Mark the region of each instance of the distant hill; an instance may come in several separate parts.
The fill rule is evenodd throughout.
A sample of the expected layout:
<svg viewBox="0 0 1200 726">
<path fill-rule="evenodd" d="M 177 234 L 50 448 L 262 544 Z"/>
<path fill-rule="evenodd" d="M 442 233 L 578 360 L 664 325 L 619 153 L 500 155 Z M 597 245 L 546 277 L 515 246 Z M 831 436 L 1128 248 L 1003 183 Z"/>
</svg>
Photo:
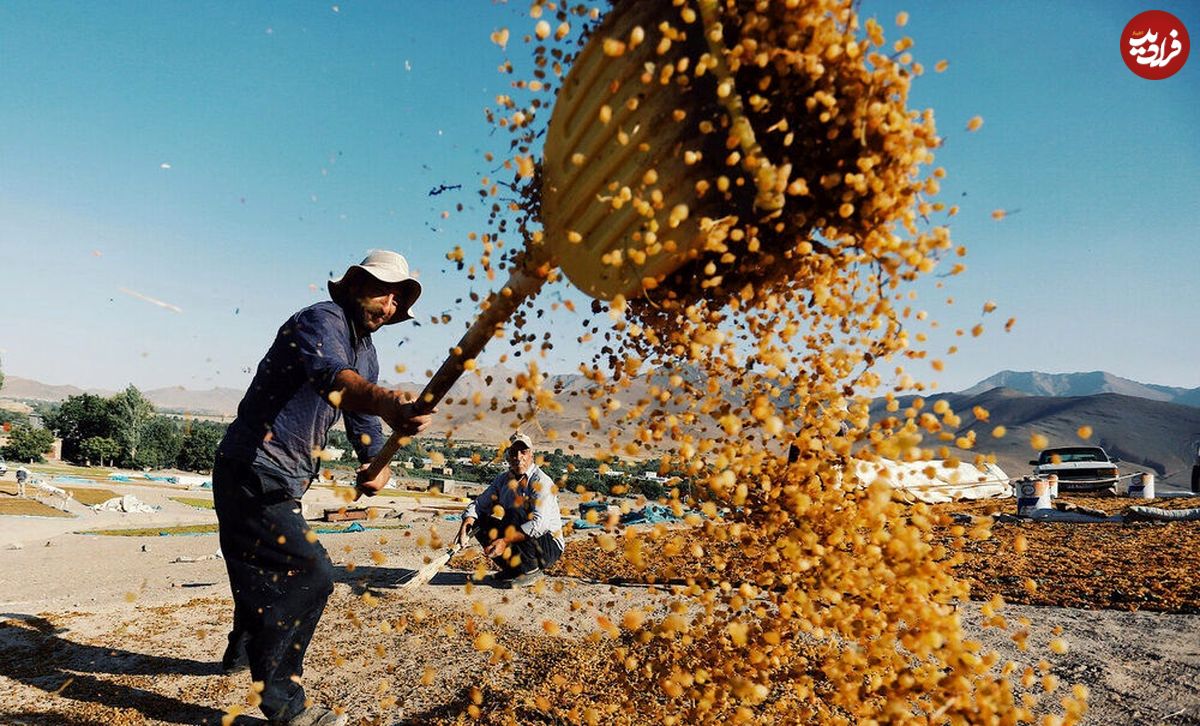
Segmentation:
<svg viewBox="0 0 1200 726">
<path fill-rule="evenodd" d="M 244 391 L 227 388 L 214 388 L 202 391 L 193 391 L 178 386 L 141 391 L 160 411 L 183 412 L 229 417 L 234 414 Z M 53 385 L 6 374 L 3 388 L 0 392 L 0 398 L 13 400 L 57 402 L 72 396 L 88 393 L 106 398 L 115 395 L 115 391 L 100 389 L 84 389 L 71 385 Z"/>
<path fill-rule="evenodd" d="M 429 434 L 440 435 L 452 432 L 457 439 L 497 442 L 508 436 L 512 426 L 529 407 L 523 396 L 513 399 L 517 371 L 498 366 L 480 371 L 481 375 L 465 374 L 451 390 L 440 406 Z M 607 446 L 609 427 L 591 429 L 588 419 L 588 406 L 603 406 L 605 401 L 594 402 L 588 394 L 589 381 L 579 374 L 550 375 L 545 386 L 554 391 L 562 412 L 540 411 L 528 428 L 548 436 L 552 430 L 557 437 L 555 446 L 587 453 Z M 192 414 L 232 419 L 244 393 L 241 389 L 218 388 L 196 391 L 177 386 L 142 391 L 159 411 Z M 85 393 L 110 397 L 114 391 L 81 388 L 68 385 L 51 385 L 9 375 L 0 394 L 0 399 L 54 402 Z M 616 396 L 623 406 L 631 406 L 648 395 L 646 385 L 639 380 Z M 424 383 L 381 381 L 384 386 L 417 394 Z M 616 440 L 624 444 L 632 438 L 633 431 L 617 431 Z"/>
<path fill-rule="evenodd" d="M 441 435 L 451 432 L 458 439 L 480 441 L 498 441 L 506 437 L 522 416 L 530 414 L 530 405 L 521 391 L 514 400 L 516 378 L 521 372 L 497 366 L 480 370 L 480 375 L 467 374 L 460 378 L 440 405 L 428 434 Z M 610 438 L 622 444 L 630 442 L 636 432 L 630 426 L 615 430 L 609 424 L 593 429 L 588 418 L 589 406 L 605 407 L 607 399 L 593 400 L 589 394 L 592 383 L 580 374 L 548 375 L 543 387 L 555 393 L 555 400 L 563 409 L 559 411 L 542 410 L 521 428 L 533 433 L 535 437 L 547 442 L 546 446 L 586 454 L 607 448 Z M 622 410 L 628 410 L 640 400 L 649 398 L 648 384 L 637 379 L 615 396 Z M 417 394 L 423 385 L 413 382 L 395 384 L 384 381 L 384 385 Z M 554 435 L 553 445 L 547 439 Z"/>
<path fill-rule="evenodd" d="M 978 395 L 965 393 L 925 396 L 925 411 L 939 399 L 945 399 L 963 420 L 954 433 L 956 437 L 974 429 L 977 443 L 974 452 L 955 451 L 968 462 L 977 453 L 995 453 L 1000 466 L 1010 477 L 1031 473 L 1030 461 L 1038 453 L 1030 445 L 1031 436 L 1036 433 L 1046 436 L 1051 446 L 1091 443 L 1104 447 L 1108 453 L 1119 457 L 1125 470 L 1151 470 L 1166 481 L 1181 484 L 1188 481 L 1195 454 L 1191 443 L 1200 437 L 1200 408 L 1128 395 L 1109 393 L 1081 396 L 1033 396 L 1007 388 L 994 388 Z M 1080 439 L 1076 431 L 1083 425 L 1092 426 L 1093 432 L 1087 443 Z M 988 421 L 979 421 L 972 411 L 977 405 L 988 412 Z M 874 420 L 887 415 L 880 400 L 873 408 Z M 1003 438 L 993 438 L 992 431 L 999 424 L 1008 430 Z M 911 404 L 913 397 L 902 397 L 901 410 Z M 936 440 L 926 435 L 925 446 L 936 446 Z"/>
<path fill-rule="evenodd" d="M 955 436 L 976 430 L 977 446 L 974 452 L 955 452 L 969 462 L 976 452 L 995 453 L 1002 468 L 1013 477 L 1031 472 L 1028 460 L 1036 455 L 1029 442 L 1033 432 L 1047 436 L 1052 446 L 1080 443 L 1076 431 L 1085 424 L 1094 428 L 1091 440 L 1132 465 L 1148 468 L 1176 483 L 1186 483 L 1194 456 L 1188 445 L 1200 435 L 1200 390 L 1142 384 L 1102 372 L 1070 374 L 1018 373 L 1006 370 L 964 391 L 925 397 L 928 406 L 941 397 L 947 400 L 963 421 Z M 530 407 L 523 394 L 513 399 L 517 371 L 498 366 L 463 376 L 440 406 L 429 435 L 453 434 L 456 439 L 497 442 L 504 438 Z M 554 399 L 561 411 L 541 410 L 524 426 L 548 447 L 587 453 L 608 448 L 610 440 L 625 445 L 638 433 L 632 427 L 607 424 L 592 429 L 587 409 L 609 406 L 607 398 L 592 399 L 590 381 L 580 374 L 549 375 L 545 387 L 556 392 Z M 244 391 L 221 387 L 198 392 L 172 386 L 143 392 L 160 410 L 232 418 Z M 8 375 L 0 398 L 30 401 L 56 401 L 85 392 L 76 386 L 50 385 Z M 620 410 L 627 411 L 650 398 L 650 386 L 672 389 L 666 379 L 636 380 L 616 395 Z M 387 386 L 417 393 L 422 384 L 414 382 L 383 382 Z M 972 411 L 977 405 L 991 412 L 987 422 L 977 421 Z M 998 440 L 990 435 L 996 425 L 1006 426 L 1008 435 Z M 875 420 L 886 415 L 881 400 L 872 408 Z M 935 437 L 926 436 L 925 446 L 938 446 Z M 92 390 L 96 395 L 111 396 L 112 391 Z M 1018 387 L 995 385 L 998 381 L 1009 381 Z M 906 408 L 913 397 L 899 399 Z"/>
<path fill-rule="evenodd" d="M 1200 407 L 1200 387 L 1191 389 L 1142 383 L 1102 371 L 1054 374 L 1032 371 L 1010 371 L 1006 370 L 989 377 L 960 393 L 964 395 L 977 395 L 994 388 L 1002 387 L 1030 395 L 1058 397 L 1071 396 L 1086 396 L 1104 393 L 1113 393 L 1158 401 L 1170 402 Z"/>
<path fill-rule="evenodd" d="M 114 391 L 94 390 L 85 390 L 72 385 L 58 385 L 46 384 L 36 381 L 6 374 L 3 389 L 0 389 L 0 398 L 39 401 L 61 401 L 71 396 L 92 393 L 106 397 L 113 395 Z"/>
<path fill-rule="evenodd" d="M 245 391 L 237 389 L 217 387 L 204 390 L 194 391 L 178 386 L 143 391 L 143 394 L 158 408 L 165 411 L 200 413 L 221 416 L 233 417 Z"/>
<path fill-rule="evenodd" d="M 1197 388 L 1181 395 L 1174 400 L 1174 402 L 1182 405 L 1186 405 L 1200 407 L 1200 388 Z"/>
</svg>

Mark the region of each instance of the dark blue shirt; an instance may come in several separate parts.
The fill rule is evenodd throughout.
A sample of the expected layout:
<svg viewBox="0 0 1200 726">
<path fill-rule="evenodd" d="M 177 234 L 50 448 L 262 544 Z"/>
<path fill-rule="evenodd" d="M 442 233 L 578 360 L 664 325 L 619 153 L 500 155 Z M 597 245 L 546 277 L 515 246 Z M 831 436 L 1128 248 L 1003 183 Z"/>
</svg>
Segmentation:
<svg viewBox="0 0 1200 726">
<path fill-rule="evenodd" d="M 329 300 L 307 307 L 293 315 L 279 328 L 274 342 L 258 366 L 257 371 L 218 450 L 218 456 L 252 465 L 259 473 L 276 480 L 295 498 L 300 498 L 320 469 L 319 453 L 325 448 L 329 429 L 337 422 L 340 410 L 329 402 L 329 393 L 336 389 L 334 379 L 342 370 L 354 370 L 370 383 L 377 383 L 379 372 L 377 354 L 369 335 L 359 335 L 341 306 Z M 376 416 L 345 411 L 347 435 L 360 461 L 366 464 L 384 445 L 381 422 Z"/>
</svg>

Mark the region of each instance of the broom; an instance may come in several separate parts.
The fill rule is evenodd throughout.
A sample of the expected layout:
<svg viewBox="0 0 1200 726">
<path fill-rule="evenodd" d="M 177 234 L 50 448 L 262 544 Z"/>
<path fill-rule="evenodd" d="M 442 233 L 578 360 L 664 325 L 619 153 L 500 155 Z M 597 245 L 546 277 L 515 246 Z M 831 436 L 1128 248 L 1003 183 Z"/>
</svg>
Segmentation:
<svg viewBox="0 0 1200 726">
<path fill-rule="evenodd" d="M 419 588 L 431 581 L 441 570 L 457 553 L 474 544 L 474 537 L 475 529 L 471 528 L 467 533 L 466 541 L 461 543 L 457 542 L 450 548 L 433 559 L 421 568 L 409 579 L 402 584 L 401 588 L 414 589 Z"/>
</svg>

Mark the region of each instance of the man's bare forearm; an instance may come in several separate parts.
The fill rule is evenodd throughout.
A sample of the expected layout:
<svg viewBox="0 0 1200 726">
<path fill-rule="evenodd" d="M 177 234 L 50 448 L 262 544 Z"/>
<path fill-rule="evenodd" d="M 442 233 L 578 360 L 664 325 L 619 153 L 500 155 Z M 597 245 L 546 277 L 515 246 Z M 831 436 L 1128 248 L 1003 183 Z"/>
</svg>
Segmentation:
<svg viewBox="0 0 1200 726">
<path fill-rule="evenodd" d="M 387 420 L 395 417 L 400 403 L 396 395 L 390 391 L 368 381 L 355 371 L 347 369 L 338 373 L 334 380 L 336 388 L 341 394 L 340 407 L 346 410 L 379 416 Z"/>
</svg>

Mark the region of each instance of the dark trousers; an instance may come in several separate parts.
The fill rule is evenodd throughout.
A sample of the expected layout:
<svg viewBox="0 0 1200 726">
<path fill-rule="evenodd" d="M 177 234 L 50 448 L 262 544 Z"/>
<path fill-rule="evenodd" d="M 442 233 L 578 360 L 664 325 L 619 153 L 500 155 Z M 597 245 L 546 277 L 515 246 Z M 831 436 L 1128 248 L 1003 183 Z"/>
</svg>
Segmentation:
<svg viewBox="0 0 1200 726">
<path fill-rule="evenodd" d="M 493 558 L 493 562 L 499 567 L 502 575 L 513 576 L 539 569 L 545 570 L 557 562 L 563 551 L 551 533 L 547 533 L 539 537 L 510 544 L 511 551 L 519 557 L 519 563 L 514 567 L 509 561 L 502 557 Z M 485 547 L 495 540 L 503 537 L 508 527 L 518 527 L 526 520 L 513 515 L 508 515 L 502 520 L 488 515 L 477 520 L 475 538 Z"/>
<path fill-rule="evenodd" d="M 303 658 L 333 588 L 331 561 L 320 542 L 307 540 L 309 528 L 300 512 L 300 502 L 289 495 L 284 484 L 246 464 L 218 458 L 213 474 L 213 496 L 219 524 L 219 537 L 234 600 L 234 637 L 246 637 L 252 680 L 263 683 L 261 710 L 271 720 L 287 720 L 304 709 L 305 692 L 296 679 L 303 674 Z"/>
</svg>

